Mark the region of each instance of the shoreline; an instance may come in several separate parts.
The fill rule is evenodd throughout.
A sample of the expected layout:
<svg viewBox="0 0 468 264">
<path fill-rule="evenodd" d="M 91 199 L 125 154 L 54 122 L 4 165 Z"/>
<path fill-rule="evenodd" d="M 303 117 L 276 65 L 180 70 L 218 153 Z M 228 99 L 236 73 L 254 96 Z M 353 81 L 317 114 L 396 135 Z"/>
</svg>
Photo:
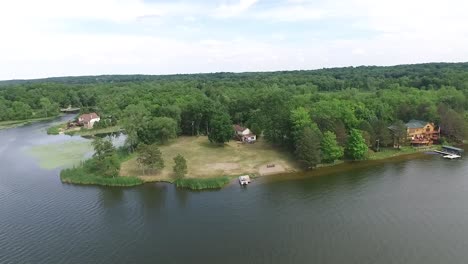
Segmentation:
<svg viewBox="0 0 468 264">
<path fill-rule="evenodd" d="M 438 145 L 424 148 L 407 150 L 402 152 L 394 152 L 389 155 L 374 156 L 366 160 L 358 161 L 345 161 L 341 160 L 331 164 L 321 164 L 316 168 L 312 170 L 297 170 L 274 173 L 264 175 L 249 173 L 234 175 L 225 175 L 207 178 L 194 178 L 172 179 L 153 179 L 143 176 L 120 176 L 113 179 L 117 181 L 114 185 L 106 180 L 105 184 L 97 182 L 81 181 L 77 178 L 75 183 L 73 179 L 61 179 L 63 183 L 86 185 L 96 185 L 112 187 L 132 187 L 145 184 L 154 183 L 162 183 L 173 184 L 178 188 L 183 188 L 196 191 L 219 189 L 234 184 L 239 175 L 250 175 L 252 179 L 257 179 L 261 182 L 279 181 L 301 179 L 318 176 L 322 176 L 344 171 L 358 169 L 398 161 L 415 159 L 424 157 L 425 153 L 437 149 Z M 140 182 L 133 182 L 127 186 L 120 181 L 126 178 L 136 178 Z"/>
<path fill-rule="evenodd" d="M 39 118 L 35 118 L 22 120 L 16 120 L 0 121 L 0 130 L 9 129 L 24 126 L 26 125 L 44 121 L 50 121 L 62 116 L 62 114 L 58 114 L 60 115 L 55 116 Z"/>
</svg>

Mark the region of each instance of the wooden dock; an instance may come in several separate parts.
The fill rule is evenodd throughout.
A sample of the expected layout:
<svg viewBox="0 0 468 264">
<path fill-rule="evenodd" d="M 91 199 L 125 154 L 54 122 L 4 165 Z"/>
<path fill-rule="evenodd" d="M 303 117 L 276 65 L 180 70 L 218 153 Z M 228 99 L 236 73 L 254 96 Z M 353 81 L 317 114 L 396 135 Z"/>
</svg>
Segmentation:
<svg viewBox="0 0 468 264">
<path fill-rule="evenodd" d="M 452 153 L 443 151 L 435 150 L 433 151 L 435 152 L 442 155 L 443 158 L 448 159 L 457 159 L 461 158 L 461 155 L 459 155 Z"/>
<path fill-rule="evenodd" d="M 72 113 L 79 112 L 80 110 L 80 108 L 79 107 L 71 108 L 73 107 L 69 107 L 67 108 L 61 108 L 60 111 L 66 113 Z"/>
<path fill-rule="evenodd" d="M 446 155 L 450 155 L 454 153 L 451 153 L 447 152 L 436 150 L 432 150 L 435 152 L 439 154 Z"/>
</svg>

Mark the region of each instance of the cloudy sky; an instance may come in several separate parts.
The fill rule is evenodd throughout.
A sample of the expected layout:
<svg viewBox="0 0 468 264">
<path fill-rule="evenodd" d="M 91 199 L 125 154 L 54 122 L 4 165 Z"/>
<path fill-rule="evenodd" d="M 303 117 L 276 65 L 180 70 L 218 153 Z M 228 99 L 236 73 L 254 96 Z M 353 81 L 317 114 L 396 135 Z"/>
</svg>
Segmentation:
<svg viewBox="0 0 468 264">
<path fill-rule="evenodd" d="M 442 61 L 468 61 L 468 1 L 463 0 L 218 0 L 189 1 L 129 0 L 0 0 L 0 79 L 32 78 L 58 76 L 112 74 L 163 74 L 231 71 L 235 72 L 307 69 L 341 66 L 374 65 L 387 65 Z"/>
</svg>

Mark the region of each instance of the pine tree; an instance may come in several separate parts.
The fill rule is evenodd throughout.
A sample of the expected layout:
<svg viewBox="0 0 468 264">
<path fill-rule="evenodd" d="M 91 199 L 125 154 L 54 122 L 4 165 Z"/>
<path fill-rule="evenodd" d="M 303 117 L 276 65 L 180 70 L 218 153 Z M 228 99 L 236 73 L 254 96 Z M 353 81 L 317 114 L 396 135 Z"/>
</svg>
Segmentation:
<svg viewBox="0 0 468 264">
<path fill-rule="evenodd" d="M 173 168 L 174 174 L 175 174 L 177 178 L 183 178 L 187 173 L 187 164 L 186 160 L 182 155 L 178 154 L 174 159 L 175 164 Z"/>
<path fill-rule="evenodd" d="M 299 161 L 307 168 L 312 168 L 319 164 L 321 160 L 320 149 L 320 132 L 316 126 L 314 127 L 305 127 L 302 132 L 298 137 L 296 141 L 295 148 L 296 148 L 295 153 Z"/>
<path fill-rule="evenodd" d="M 137 149 L 138 155 L 137 160 L 138 164 L 142 167 L 143 171 L 144 174 L 145 172 L 145 168 L 160 170 L 160 169 L 164 168 L 164 160 L 163 160 L 161 151 L 159 149 L 156 144 L 148 145 L 144 144 L 140 144 Z"/>
</svg>

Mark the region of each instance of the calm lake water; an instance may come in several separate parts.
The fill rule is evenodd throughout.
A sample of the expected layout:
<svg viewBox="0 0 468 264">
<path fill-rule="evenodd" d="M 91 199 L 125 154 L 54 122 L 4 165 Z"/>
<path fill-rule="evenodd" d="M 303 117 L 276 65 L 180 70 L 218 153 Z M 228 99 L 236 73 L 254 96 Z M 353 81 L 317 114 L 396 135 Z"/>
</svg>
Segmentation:
<svg viewBox="0 0 468 264">
<path fill-rule="evenodd" d="M 233 184 L 221 190 L 198 192 L 177 189 L 170 184 L 152 184 L 126 189 L 61 184 L 58 176 L 59 169 L 41 169 L 36 158 L 28 155 L 28 148 L 34 145 L 67 140 L 85 140 L 74 137 L 44 135 L 47 122 L 13 129 L 0 131 L 0 263 L 270 263 L 467 263 L 468 257 L 468 160 L 446 161 L 435 155 L 426 155 L 413 159 L 368 163 L 361 163 L 357 166 L 342 166 L 322 175 L 287 175 L 258 179 L 246 188 Z"/>
</svg>

